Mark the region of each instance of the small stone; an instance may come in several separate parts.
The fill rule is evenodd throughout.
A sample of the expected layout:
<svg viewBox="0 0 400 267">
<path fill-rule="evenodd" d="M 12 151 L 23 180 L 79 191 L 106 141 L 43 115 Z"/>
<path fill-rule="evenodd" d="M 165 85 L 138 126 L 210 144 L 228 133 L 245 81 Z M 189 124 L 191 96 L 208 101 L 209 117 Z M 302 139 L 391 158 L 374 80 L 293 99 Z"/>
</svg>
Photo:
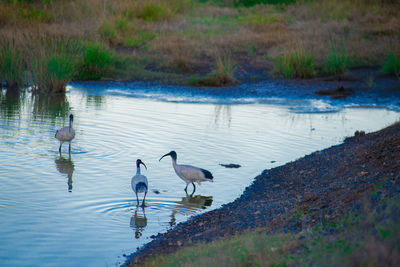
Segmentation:
<svg viewBox="0 0 400 267">
<path fill-rule="evenodd" d="M 368 175 L 368 172 L 362 171 L 357 175 L 361 177 L 362 177 L 366 175 L 367 173 Z"/>
</svg>

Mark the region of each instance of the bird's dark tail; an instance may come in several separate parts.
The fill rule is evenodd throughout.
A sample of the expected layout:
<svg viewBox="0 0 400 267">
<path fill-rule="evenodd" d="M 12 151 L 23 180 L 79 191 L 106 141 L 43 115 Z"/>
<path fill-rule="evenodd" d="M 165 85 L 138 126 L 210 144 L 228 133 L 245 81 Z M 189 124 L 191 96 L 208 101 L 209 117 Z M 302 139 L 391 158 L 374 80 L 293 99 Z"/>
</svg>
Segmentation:
<svg viewBox="0 0 400 267">
<path fill-rule="evenodd" d="M 204 169 L 200 169 L 203 173 L 206 179 L 214 180 L 213 179 L 213 175 L 209 171 Z"/>
<path fill-rule="evenodd" d="M 136 188 L 135 186 L 136 192 L 148 191 L 146 190 L 148 189 L 146 184 L 143 182 L 138 182 L 140 183 L 136 184 Z"/>
</svg>

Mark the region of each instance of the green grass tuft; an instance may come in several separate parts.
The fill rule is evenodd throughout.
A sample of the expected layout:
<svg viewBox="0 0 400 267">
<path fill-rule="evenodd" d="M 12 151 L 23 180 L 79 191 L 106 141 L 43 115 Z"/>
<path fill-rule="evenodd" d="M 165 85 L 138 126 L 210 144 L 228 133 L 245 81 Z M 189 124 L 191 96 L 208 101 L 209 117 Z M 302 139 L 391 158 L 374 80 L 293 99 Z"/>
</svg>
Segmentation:
<svg viewBox="0 0 400 267">
<path fill-rule="evenodd" d="M 43 54 L 35 59 L 31 63 L 31 67 L 34 79 L 36 89 L 43 93 L 59 93 L 65 91 L 65 87 L 69 81 L 73 78 L 74 68 L 73 61 L 70 55 L 66 53 L 62 53 L 52 52 L 52 53 L 44 55 Z"/>
<path fill-rule="evenodd" d="M 24 81 L 23 82 L 22 76 L 23 78 L 24 69 L 23 64 L 24 66 L 23 59 L 21 53 L 15 46 L 15 41 L 0 43 L 0 82 L 4 80 L 7 82 L 8 87 L 14 88 L 22 85 Z"/>
<path fill-rule="evenodd" d="M 322 69 L 322 73 L 325 75 L 331 75 L 338 76 L 343 75 L 348 68 L 350 63 L 349 57 L 346 56 L 344 47 L 343 46 L 339 47 L 334 43 L 332 41 L 332 48 L 330 52 L 325 58 Z"/>
<path fill-rule="evenodd" d="M 146 45 L 149 41 L 153 40 L 156 36 L 156 34 L 147 32 L 142 30 L 141 30 L 137 32 L 137 33 L 130 36 L 125 39 L 125 41 L 124 45 L 128 47 L 142 47 Z"/>
<path fill-rule="evenodd" d="M 76 74 L 75 78 L 79 80 L 97 80 L 103 77 L 111 76 L 114 71 L 114 65 L 112 64 L 113 56 L 110 50 L 98 43 L 88 43 L 85 47 L 82 60 L 78 64 L 78 68 L 79 70 Z"/>
<path fill-rule="evenodd" d="M 315 61 L 313 53 L 306 52 L 302 50 L 296 50 L 280 56 L 275 59 L 274 64 L 273 73 L 274 73 L 285 78 L 299 78 L 304 79 L 311 78 L 315 76 Z"/>
<path fill-rule="evenodd" d="M 296 0 L 234 0 L 234 5 L 237 6 L 251 7 L 259 4 L 278 5 L 287 4 L 291 4 L 296 2 Z"/>
<path fill-rule="evenodd" d="M 144 4 L 140 10 L 138 12 L 137 17 L 149 22 L 153 22 L 166 20 L 171 18 L 173 16 L 173 12 L 168 6 L 161 3 L 151 2 L 152 1 L 149 2 Z"/>
<path fill-rule="evenodd" d="M 400 78 L 400 55 L 396 55 L 393 51 L 391 51 L 385 61 L 381 69 L 381 71 L 385 73 L 394 74 L 399 78 Z"/>
<path fill-rule="evenodd" d="M 226 86 L 233 85 L 237 83 L 237 81 L 234 76 L 236 69 L 236 65 L 230 55 L 224 55 L 222 56 L 218 54 L 216 58 L 216 62 L 214 70 L 209 74 L 203 78 L 197 78 L 189 80 L 189 84 L 196 86 Z"/>
<path fill-rule="evenodd" d="M 59 38 L 55 38 L 48 36 L 44 36 L 38 39 L 34 38 L 30 39 L 32 47 L 29 50 L 28 61 L 29 69 L 31 70 L 33 83 L 37 91 L 50 94 L 57 93 L 61 93 L 65 92 L 65 87 L 69 81 L 73 78 L 75 70 L 75 56 L 81 49 L 80 43 L 71 39 Z"/>
</svg>

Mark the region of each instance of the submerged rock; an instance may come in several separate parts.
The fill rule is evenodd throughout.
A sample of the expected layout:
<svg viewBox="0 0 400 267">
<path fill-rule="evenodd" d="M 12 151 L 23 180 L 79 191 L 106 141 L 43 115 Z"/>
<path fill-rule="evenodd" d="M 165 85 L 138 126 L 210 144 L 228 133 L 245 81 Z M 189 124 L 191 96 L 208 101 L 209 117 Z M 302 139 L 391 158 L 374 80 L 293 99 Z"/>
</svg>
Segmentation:
<svg viewBox="0 0 400 267">
<path fill-rule="evenodd" d="M 238 164 L 234 164 L 230 163 L 232 164 L 219 164 L 219 165 L 224 167 L 227 168 L 239 168 L 242 166 Z"/>
</svg>

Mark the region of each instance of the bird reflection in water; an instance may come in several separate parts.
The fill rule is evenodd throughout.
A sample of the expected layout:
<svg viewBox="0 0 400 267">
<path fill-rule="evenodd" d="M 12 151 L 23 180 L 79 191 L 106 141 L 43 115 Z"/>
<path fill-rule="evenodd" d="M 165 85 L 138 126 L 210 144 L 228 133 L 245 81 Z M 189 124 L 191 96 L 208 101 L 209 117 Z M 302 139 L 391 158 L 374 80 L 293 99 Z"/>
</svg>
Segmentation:
<svg viewBox="0 0 400 267">
<path fill-rule="evenodd" d="M 73 177 L 74 168 L 74 164 L 71 158 L 71 156 L 70 154 L 68 158 L 65 158 L 62 156 L 57 157 L 55 160 L 56 167 L 58 171 L 62 174 L 67 174 L 68 182 L 67 180 L 68 187 L 68 191 L 71 192 L 72 192 L 73 185 L 72 175 Z"/>
<path fill-rule="evenodd" d="M 134 214 L 131 218 L 130 223 L 131 228 L 135 231 L 135 238 L 137 239 L 141 237 L 143 232 L 147 225 L 147 218 L 145 214 L 145 208 L 143 207 L 141 207 L 142 212 L 139 212 L 137 211 L 141 209 L 138 207 L 137 206 Z"/>
<path fill-rule="evenodd" d="M 169 224 L 172 228 L 176 223 L 176 220 L 175 215 L 178 214 L 185 216 L 185 217 L 190 216 L 197 214 L 199 210 L 203 210 L 212 205 L 213 198 L 212 196 L 192 195 L 186 194 L 186 196 L 181 198 L 183 199 L 179 201 L 174 202 L 176 203 L 172 210 L 171 219 L 169 223 Z"/>
</svg>

